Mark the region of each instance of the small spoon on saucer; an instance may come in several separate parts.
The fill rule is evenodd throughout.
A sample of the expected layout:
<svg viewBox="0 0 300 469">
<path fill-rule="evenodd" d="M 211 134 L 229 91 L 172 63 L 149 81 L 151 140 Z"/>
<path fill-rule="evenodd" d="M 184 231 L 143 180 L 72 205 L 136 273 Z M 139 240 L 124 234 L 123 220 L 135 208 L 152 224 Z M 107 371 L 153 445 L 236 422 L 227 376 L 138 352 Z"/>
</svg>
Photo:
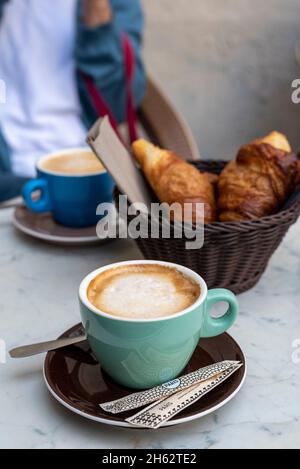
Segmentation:
<svg viewBox="0 0 300 469">
<path fill-rule="evenodd" d="M 10 358 L 22 358 L 31 356 L 43 353 L 76 344 L 85 341 L 87 338 L 85 334 L 83 334 L 76 337 L 68 338 L 63 338 L 55 340 L 33 344 L 18 347 L 13 349 L 9 351 Z"/>
<path fill-rule="evenodd" d="M 5 209 L 16 208 L 21 207 L 25 207 L 25 204 L 22 196 L 19 196 L 12 198 L 0 203 L 0 210 Z M 35 200 L 39 199 L 40 195 L 40 191 L 38 190 L 37 190 L 32 193 L 32 199 Z"/>
<path fill-rule="evenodd" d="M 25 206 L 25 205 L 22 198 L 20 197 L 15 197 L 15 198 L 7 200 L 7 201 L 0 203 L 0 210 L 5 209 L 16 208 L 20 207 Z"/>
</svg>

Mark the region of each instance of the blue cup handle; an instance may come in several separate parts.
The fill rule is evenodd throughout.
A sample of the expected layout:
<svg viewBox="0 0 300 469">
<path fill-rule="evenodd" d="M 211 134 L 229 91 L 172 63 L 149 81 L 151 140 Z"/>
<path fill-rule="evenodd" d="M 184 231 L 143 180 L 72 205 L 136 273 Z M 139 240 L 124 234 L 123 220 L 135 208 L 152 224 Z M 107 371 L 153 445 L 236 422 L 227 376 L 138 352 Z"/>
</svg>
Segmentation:
<svg viewBox="0 0 300 469">
<path fill-rule="evenodd" d="M 213 337 L 221 334 L 231 327 L 235 321 L 239 310 L 238 303 L 236 296 L 229 290 L 219 288 L 221 289 L 213 289 L 208 291 L 206 302 L 205 318 L 203 326 L 201 332 L 201 337 Z M 216 303 L 222 301 L 226 302 L 230 305 L 227 311 L 222 317 L 217 318 L 213 318 L 210 314 L 212 306 Z"/>
<path fill-rule="evenodd" d="M 45 212 L 51 211 L 51 205 L 49 192 L 48 185 L 46 180 L 40 178 L 40 179 L 31 180 L 26 183 L 23 188 L 22 191 L 23 198 L 27 207 L 34 212 L 40 213 Z M 32 197 L 33 192 L 37 191 L 38 189 L 41 193 L 40 197 L 36 200 L 33 200 Z"/>
</svg>

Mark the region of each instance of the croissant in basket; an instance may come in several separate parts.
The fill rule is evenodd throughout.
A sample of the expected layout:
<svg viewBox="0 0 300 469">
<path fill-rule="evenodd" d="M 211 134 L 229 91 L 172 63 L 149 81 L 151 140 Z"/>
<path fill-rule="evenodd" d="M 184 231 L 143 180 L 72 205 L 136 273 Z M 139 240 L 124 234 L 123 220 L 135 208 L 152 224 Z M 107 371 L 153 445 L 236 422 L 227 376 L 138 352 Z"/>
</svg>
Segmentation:
<svg viewBox="0 0 300 469">
<path fill-rule="evenodd" d="M 273 214 L 278 211 L 295 188 L 297 175 L 297 157 L 292 151 L 286 137 L 278 132 L 273 132 L 264 138 L 255 140 L 247 145 L 242 146 L 237 155 L 236 160 L 229 162 L 220 175 L 218 183 L 219 196 L 218 201 L 219 217 L 220 221 L 232 221 L 249 220 Z"/>
<path fill-rule="evenodd" d="M 204 203 L 204 220 L 206 224 L 216 220 L 216 202 L 214 182 L 206 173 L 202 173 L 192 165 L 183 160 L 180 156 L 172 152 L 155 146 L 146 140 L 141 139 L 133 142 L 133 152 L 135 157 L 139 163 L 149 183 L 160 201 L 170 204 L 178 202 L 182 207 L 184 203 L 192 203 L 192 221 L 196 222 L 196 212 L 197 208 L 196 203 Z"/>
</svg>

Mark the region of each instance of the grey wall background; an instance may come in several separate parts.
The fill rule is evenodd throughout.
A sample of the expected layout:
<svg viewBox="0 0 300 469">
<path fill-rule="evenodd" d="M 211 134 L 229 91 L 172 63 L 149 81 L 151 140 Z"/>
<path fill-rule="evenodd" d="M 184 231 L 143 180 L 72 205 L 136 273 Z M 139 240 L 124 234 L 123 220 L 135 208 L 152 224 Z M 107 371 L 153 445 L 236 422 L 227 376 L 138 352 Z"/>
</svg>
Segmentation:
<svg viewBox="0 0 300 469">
<path fill-rule="evenodd" d="M 300 104 L 296 105 L 291 102 L 291 83 L 294 78 L 300 77 L 300 69 L 295 60 L 294 46 L 300 39 L 300 0 L 144 0 L 147 23 L 145 42 L 145 55 L 148 68 L 160 83 L 187 119 L 199 144 L 201 155 L 207 158 L 229 158 L 233 157 L 239 145 L 275 129 L 286 133 L 297 150 L 300 150 Z"/>
</svg>

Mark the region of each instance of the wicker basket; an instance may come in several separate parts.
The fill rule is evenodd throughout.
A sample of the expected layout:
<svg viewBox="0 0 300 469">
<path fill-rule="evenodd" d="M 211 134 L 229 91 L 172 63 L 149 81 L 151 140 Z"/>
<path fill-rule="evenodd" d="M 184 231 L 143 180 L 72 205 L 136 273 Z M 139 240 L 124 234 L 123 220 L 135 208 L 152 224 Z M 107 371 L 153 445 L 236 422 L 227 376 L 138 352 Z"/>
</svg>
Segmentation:
<svg viewBox="0 0 300 469">
<path fill-rule="evenodd" d="M 145 258 L 155 260 L 160 260 L 178 263 L 188 267 L 200 274 L 205 280 L 209 288 L 223 287 L 231 290 L 236 293 L 241 293 L 253 287 L 259 280 L 266 268 L 270 257 L 277 248 L 289 228 L 297 219 L 300 213 L 300 197 L 292 198 L 288 208 L 282 210 L 276 214 L 251 221 L 221 223 L 217 222 L 205 225 L 205 237 L 204 246 L 198 250 L 185 250 L 186 239 L 167 239 L 137 239 L 136 241 Z M 203 171 L 207 171 L 219 174 L 227 162 L 214 160 L 193 162 L 196 167 Z M 119 192 L 116 188 L 115 198 L 117 205 Z"/>
</svg>

